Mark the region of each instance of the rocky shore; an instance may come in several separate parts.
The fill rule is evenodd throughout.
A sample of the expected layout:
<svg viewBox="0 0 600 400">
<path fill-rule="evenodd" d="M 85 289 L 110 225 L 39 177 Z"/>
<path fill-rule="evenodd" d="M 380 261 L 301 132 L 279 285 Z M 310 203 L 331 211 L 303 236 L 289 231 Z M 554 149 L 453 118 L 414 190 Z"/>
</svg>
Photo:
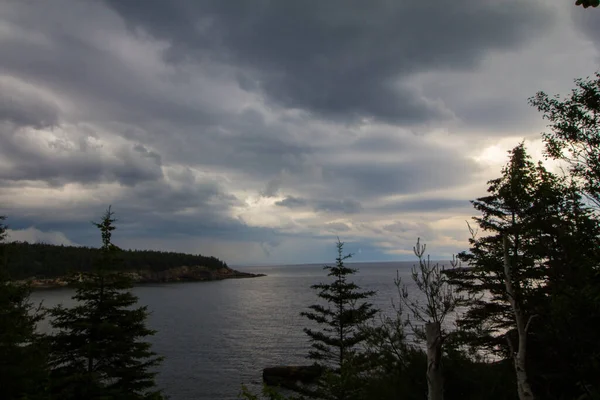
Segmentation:
<svg viewBox="0 0 600 400">
<path fill-rule="evenodd" d="M 310 385 L 316 382 L 323 372 L 322 368 L 315 364 L 313 365 L 289 366 L 280 366 L 265 368 L 263 370 L 263 381 L 266 385 L 285 388 L 302 392 L 303 385 Z"/>
<path fill-rule="evenodd" d="M 250 278 L 265 276 L 264 274 L 257 274 L 242 272 L 228 268 L 211 269 L 203 266 L 182 266 L 161 271 L 152 271 L 146 270 L 132 271 L 128 272 L 136 284 L 184 282 L 210 281 L 227 279 Z M 69 284 L 67 277 L 47 278 L 43 279 L 34 277 L 20 282 L 31 284 L 32 289 L 50 289 L 54 288 L 67 287 Z"/>
</svg>

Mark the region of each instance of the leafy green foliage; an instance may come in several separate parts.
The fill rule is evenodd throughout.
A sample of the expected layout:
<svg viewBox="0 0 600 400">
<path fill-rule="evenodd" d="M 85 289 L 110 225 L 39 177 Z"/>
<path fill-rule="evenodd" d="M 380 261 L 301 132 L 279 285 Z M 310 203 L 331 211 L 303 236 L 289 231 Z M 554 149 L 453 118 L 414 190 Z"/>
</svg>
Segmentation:
<svg viewBox="0 0 600 400">
<path fill-rule="evenodd" d="M 75 281 L 77 306 L 69 309 L 59 306 L 51 310 L 52 324 L 56 331 L 51 340 L 52 394 L 62 399 L 157 399 L 162 398 L 154 383 L 155 369 L 162 359 L 151 352 L 151 344 L 140 340 L 155 333 L 144 325 L 148 314 L 146 307 L 136 307 L 137 299 L 131 292 L 132 283 L 130 278 L 118 269 L 120 250 L 111 242 L 112 232 L 115 228 L 113 214 L 109 208 L 100 222 L 95 224 L 101 232 L 103 245 L 100 251 L 101 256 L 93 270 L 82 275 Z"/>
<path fill-rule="evenodd" d="M 324 269 L 328 271 L 328 276 L 332 278 L 332 282 L 313 285 L 312 288 L 318 291 L 318 296 L 324 303 L 309 306 L 310 311 L 300 313 L 323 328 L 319 330 L 306 328 L 305 332 L 309 337 L 313 348 L 309 354 L 309 358 L 325 368 L 325 373 L 319 384 L 314 396 L 326 399 L 346 400 L 359 398 L 361 387 L 361 374 L 365 372 L 369 361 L 361 349 L 361 345 L 365 343 L 368 336 L 366 331 L 360 329 L 362 325 L 373 318 L 377 311 L 365 300 L 374 295 L 374 291 L 361 291 L 357 285 L 347 278 L 358 271 L 343 264 L 351 255 L 343 255 L 343 243 L 338 240 L 337 246 L 338 254 L 335 266 L 325 266 Z"/>
<path fill-rule="evenodd" d="M 596 72 L 595 79 L 579 79 L 575 81 L 576 87 L 567 98 L 561 100 L 559 96 L 550 97 L 545 92 L 539 92 L 533 97 L 529 99 L 529 103 L 543 113 L 543 117 L 549 121 L 550 131 L 543 134 L 547 155 L 554 159 L 562 160 L 568 163 L 570 173 L 581 186 L 584 192 L 600 207 L 600 72 Z M 598 6 L 598 0 L 596 0 L 594 6 Z"/>
<path fill-rule="evenodd" d="M 13 279 L 23 279 L 32 277 L 43 278 L 52 278 L 65 276 L 73 273 L 93 271 L 95 261 L 103 252 L 99 249 L 86 247 L 60 246 L 40 243 L 14 242 L 5 244 L 10 252 L 7 268 Z M 125 270 L 138 270 L 161 271 L 180 266 L 205 266 L 212 269 L 217 269 L 227 267 L 226 263 L 214 257 L 171 252 L 167 252 L 147 250 L 129 250 L 120 252 L 119 256 L 120 260 L 119 267 Z"/>
<path fill-rule="evenodd" d="M 9 281 L 7 272 L 4 264 L 6 248 L 5 243 L 0 243 L 0 394 L 3 399 L 41 399 L 46 398 L 45 385 L 47 379 L 46 360 L 46 348 L 42 337 L 36 333 L 36 324 L 43 316 L 39 309 L 35 309 L 29 300 L 30 289 L 25 285 L 18 285 Z M 4 240 L 6 233 L 5 216 L 0 216 L 0 242 Z"/>
</svg>

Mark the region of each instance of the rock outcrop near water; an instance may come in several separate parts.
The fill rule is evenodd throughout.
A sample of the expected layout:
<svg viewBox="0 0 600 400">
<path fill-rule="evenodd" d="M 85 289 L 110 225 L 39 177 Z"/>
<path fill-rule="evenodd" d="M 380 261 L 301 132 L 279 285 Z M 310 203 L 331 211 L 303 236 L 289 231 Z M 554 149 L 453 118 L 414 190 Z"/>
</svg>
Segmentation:
<svg viewBox="0 0 600 400">
<path fill-rule="evenodd" d="M 255 274 L 242 272 L 227 268 L 211 269 L 201 266 L 183 266 L 160 271 L 141 271 L 132 273 L 135 283 L 158 283 L 175 282 L 198 281 L 206 281 L 239 278 L 247 278 L 263 276 L 265 274 Z"/>
<path fill-rule="evenodd" d="M 136 284 L 183 282 L 209 281 L 239 278 L 251 278 L 265 276 L 264 274 L 257 274 L 242 272 L 228 268 L 223 268 L 213 269 L 203 266 L 182 266 L 160 271 L 141 270 L 128 272 Z M 59 278 L 39 279 L 33 278 L 21 281 L 30 283 L 33 289 L 56 288 L 69 286 L 67 277 L 57 277 Z"/>
<path fill-rule="evenodd" d="M 302 366 L 280 366 L 265 368 L 263 370 L 263 382 L 270 386 L 276 386 L 294 390 L 302 389 L 302 385 L 309 385 L 315 382 L 320 377 L 323 372 L 322 368 L 317 365 L 306 365 Z"/>
</svg>

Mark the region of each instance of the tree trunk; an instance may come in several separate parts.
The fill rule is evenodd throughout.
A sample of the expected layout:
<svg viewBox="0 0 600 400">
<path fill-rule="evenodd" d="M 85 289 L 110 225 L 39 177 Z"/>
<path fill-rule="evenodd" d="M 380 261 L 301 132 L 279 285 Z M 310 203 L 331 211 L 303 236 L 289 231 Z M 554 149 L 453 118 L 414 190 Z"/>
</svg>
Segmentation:
<svg viewBox="0 0 600 400">
<path fill-rule="evenodd" d="M 505 235 L 503 239 L 504 251 L 504 263 L 505 285 L 508 297 L 514 314 L 518 336 L 518 347 L 515 352 L 514 347 L 509 337 L 507 336 L 508 343 L 510 348 L 514 363 L 517 381 L 517 385 L 518 395 L 520 400 L 534 400 L 534 396 L 528 381 L 526 369 L 526 356 L 527 334 L 528 328 L 533 316 L 526 322 L 520 305 L 516 298 L 516 293 L 513 286 L 510 262 L 508 248 L 508 239 Z"/>
<path fill-rule="evenodd" d="M 439 322 L 430 322 L 425 325 L 427 349 L 427 372 L 428 394 L 428 400 L 443 400 L 443 380 L 441 359 L 442 353 L 441 327 Z"/>
</svg>

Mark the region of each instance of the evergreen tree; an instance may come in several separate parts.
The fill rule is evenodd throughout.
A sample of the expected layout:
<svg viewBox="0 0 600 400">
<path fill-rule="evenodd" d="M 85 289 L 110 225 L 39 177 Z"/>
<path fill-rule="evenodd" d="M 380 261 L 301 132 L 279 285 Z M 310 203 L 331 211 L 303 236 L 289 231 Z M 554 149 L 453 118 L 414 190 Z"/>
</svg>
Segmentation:
<svg viewBox="0 0 600 400">
<path fill-rule="evenodd" d="M 517 344 L 527 344 L 527 374 L 534 393 L 548 393 L 548 398 L 573 398 L 578 394 L 574 386 L 582 382 L 581 377 L 576 377 L 560 349 L 577 347 L 577 342 L 584 339 L 589 343 L 589 332 L 574 340 L 580 333 L 571 331 L 560 339 L 554 332 L 565 334 L 570 328 L 563 322 L 558 322 L 557 315 L 568 320 L 568 315 L 579 311 L 564 309 L 567 304 L 576 305 L 585 291 L 576 288 L 589 287 L 589 282 L 597 282 L 598 226 L 583 204 L 575 186 L 549 172 L 540 164 L 534 164 L 521 144 L 510 152 L 510 161 L 503 171 L 502 177 L 489 182 L 489 195 L 471 202 L 482 215 L 474 219 L 485 235 L 480 237 L 472 235 L 470 252 L 458 256 L 471 267 L 449 271 L 451 281 L 460 291 L 478 295 L 471 301 L 465 314 L 459 321 L 463 341 L 477 349 L 490 351 L 506 358 L 512 358 L 520 353 Z M 517 336 L 515 305 L 518 309 L 522 326 Z M 561 381 L 549 379 L 549 373 L 561 370 Z M 577 361 L 596 371 L 593 365 L 599 360 L 585 362 L 583 358 Z M 588 312 L 598 307 L 598 302 L 588 306 Z M 519 342 L 517 337 L 524 335 L 527 341 Z M 504 255 L 504 238 L 508 238 L 506 251 Z M 543 353 L 544 363 L 538 362 Z"/>
<path fill-rule="evenodd" d="M 367 339 L 369 333 L 362 329 L 362 325 L 371 319 L 377 312 L 370 303 L 364 301 L 374 295 L 375 291 L 361 291 L 357 285 L 348 280 L 349 276 L 357 272 L 357 270 L 346 266 L 344 262 L 352 255 L 343 255 L 343 243 L 338 240 L 337 247 L 338 255 L 335 266 L 324 266 L 333 281 L 329 283 L 320 283 L 312 286 L 318 293 L 318 297 L 324 301 L 320 304 L 310 305 L 310 311 L 300 313 L 323 328 L 319 330 L 304 328 L 305 333 L 309 336 L 313 348 L 309 354 L 309 358 L 325 369 L 324 377 L 319 381 L 317 390 L 313 392 L 311 396 L 325 399 L 344 400 L 357 399 L 360 395 L 362 374 L 366 371 L 368 362 L 361 348 Z"/>
<path fill-rule="evenodd" d="M 514 320 L 507 296 L 504 282 L 503 235 L 510 234 L 516 246 L 512 249 L 513 274 L 522 284 L 518 290 L 521 297 L 534 286 L 530 282 L 544 278 L 544 269 L 540 262 L 545 256 L 541 244 L 542 236 L 538 230 L 542 225 L 535 226 L 535 221 L 551 216 L 551 208 L 556 206 L 557 199 L 551 199 L 551 193 L 543 190 L 543 181 L 556 180 L 542 166 L 533 164 L 522 143 L 509 152 L 510 160 L 508 164 L 502 171 L 502 177 L 489 182 L 488 195 L 471 202 L 482 215 L 473 218 L 485 236 L 478 237 L 474 234 L 470 241 L 470 252 L 459 253 L 459 259 L 472 268 L 463 268 L 447 271 L 459 291 L 471 295 L 470 308 L 460 320 L 463 333 L 470 333 L 468 342 L 475 347 L 496 353 L 508 354 L 507 342 L 502 332 L 514 328 Z"/>
<path fill-rule="evenodd" d="M 52 338 L 51 366 L 52 370 L 53 394 L 62 399 L 160 399 L 163 395 L 154 387 L 155 368 L 162 360 L 151 351 L 151 344 L 140 340 L 155 333 L 146 327 L 147 307 L 135 307 L 138 299 L 131 292 L 132 282 L 128 275 L 118 270 L 119 248 L 112 243 L 112 233 L 115 229 L 113 214 L 109 206 L 100 223 L 93 223 L 101 231 L 102 245 L 100 256 L 94 270 L 79 276 L 75 283 L 77 305 L 69 309 L 59 306 L 51 310 L 52 324 L 57 332 Z"/>
<path fill-rule="evenodd" d="M 43 316 L 29 301 L 30 288 L 26 285 L 11 283 L 5 267 L 7 258 L 5 240 L 6 233 L 5 216 L 0 216 L 0 397 L 7 400 L 16 399 L 45 399 L 46 367 L 46 355 L 43 337 L 35 332 L 37 323 Z"/>
</svg>

